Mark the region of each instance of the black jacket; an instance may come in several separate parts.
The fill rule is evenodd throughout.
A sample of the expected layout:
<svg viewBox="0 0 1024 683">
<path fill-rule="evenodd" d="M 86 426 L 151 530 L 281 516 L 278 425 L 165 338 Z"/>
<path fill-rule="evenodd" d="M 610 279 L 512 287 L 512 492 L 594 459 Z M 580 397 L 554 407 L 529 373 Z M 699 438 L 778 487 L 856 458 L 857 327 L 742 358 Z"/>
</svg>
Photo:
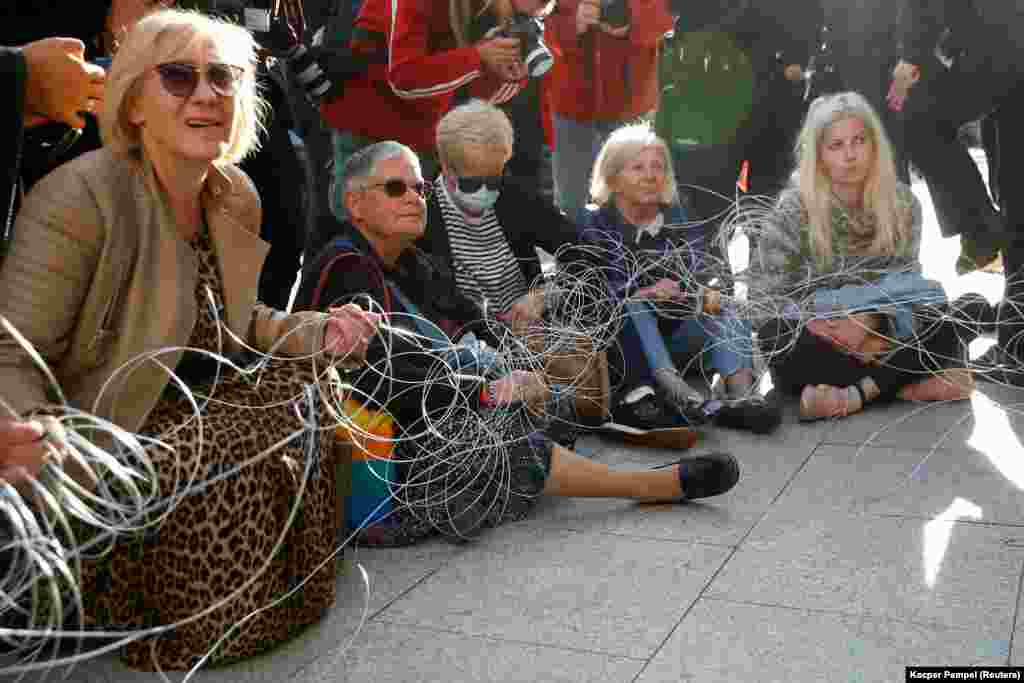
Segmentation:
<svg viewBox="0 0 1024 683">
<path fill-rule="evenodd" d="M 798 64 L 806 67 L 810 57 L 816 50 L 824 20 L 823 11 L 819 0 L 803 0 L 799 2 L 764 2 L 760 0 L 713 0 L 712 2 L 696 3 L 688 2 L 676 8 L 680 17 L 677 31 L 683 34 L 694 32 L 727 34 L 748 57 L 757 73 L 765 75 L 779 71 L 778 65 Z"/>
<path fill-rule="evenodd" d="M 1020 35 L 1024 32 L 1024 0 L 908 0 L 902 20 L 903 59 L 925 69 L 936 64 L 935 51 L 940 44 L 943 52 L 952 57 L 963 51 L 974 52 L 976 57 L 986 55 L 1010 62 L 1011 67 L 1019 65 L 1020 49 L 1018 43 Z"/>
<path fill-rule="evenodd" d="M 23 138 L 23 113 L 25 100 L 26 72 L 24 58 L 17 48 L 0 46 L 0 92 L 3 92 L 7 104 L 0 106 L 0 160 L 4 165 L 4 172 L 0 180 L 0 217 L 2 221 L 3 239 L 8 238 L 19 199 L 18 194 Z"/>
<path fill-rule="evenodd" d="M 402 304 L 403 298 L 415 306 L 417 312 L 453 338 L 463 329 L 472 328 L 477 336 L 494 343 L 483 328 L 475 325 L 482 315 L 474 303 L 455 291 L 454 282 L 441 276 L 425 254 L 414 247 L 404 252 L 394 268 L 387 267 L 359 231 L 349 223 L 340 226 L 338 234 L 347 244 L 341 245 L 334 239 L 324 247 L 304 274 L 293 310 L 325 310 L 330 306 L 354 301 L 368 309 L 399 314 L 414 313 Z M 456 382 L 439 372 L 438 356 L 402 335 L 385 330 L 374 338 L 367 352 L 367 370 L 359 373 L 355 386 L 379 406 L 386 406 L 402 427 L 415 431 L 421 427 L 420 419 L 436 411 L 443 413 L 455 402 L 463 401 L 475 408 L 478 404 L 480 384 L 469 380 Z M 408 315 L 397 315 L 390 318 L 391 325 L 419 335 L 419 330 Z M 322 279 L 323 285 L 315 306 L 312 298 Z"/>
<path fill-rule="evenodd" d="M 98 47 L 95 41 L 104 31 L 112 0 L 76 0 L 72 3 L 65 0 L 5 0 L 0 5 L 0 44 L 17 45 L 48 37 L 61 37 L 78 38 L 86 44 L 86 58 Z"/>
</svg>

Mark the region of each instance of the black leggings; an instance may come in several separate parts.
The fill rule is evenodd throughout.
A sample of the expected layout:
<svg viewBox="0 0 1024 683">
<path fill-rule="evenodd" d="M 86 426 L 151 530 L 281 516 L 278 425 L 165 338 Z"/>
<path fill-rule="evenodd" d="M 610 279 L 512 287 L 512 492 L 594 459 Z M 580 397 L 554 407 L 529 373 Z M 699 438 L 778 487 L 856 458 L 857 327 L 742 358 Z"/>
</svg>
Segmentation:
<svg viewBox="0 0 1024 683">
<path fill-rule="evenodd" d="M 869 376 L 882 392 L 879 398 L 893 400 L 902 387 L 925 378 L 940 369 L 965 366 L 967 345 L 978 336 L 990 310 L 988 302 L 978 295 L 968 294 L 948 305 L 926 308 L 915 313 L 917 331 L 914 337 L 903 342 L 880 365 L 864 365 L 858 359 L 833 347 L 831 343 L 809 332 L 802 322 L 777 319 L 769 321 L 758 329 L 759 347 L 768 359 L 775 385 L 786 393 L 799 394 L 805 385 L 824 384 L 839 387 L 850 386 Z"/>
</svg>

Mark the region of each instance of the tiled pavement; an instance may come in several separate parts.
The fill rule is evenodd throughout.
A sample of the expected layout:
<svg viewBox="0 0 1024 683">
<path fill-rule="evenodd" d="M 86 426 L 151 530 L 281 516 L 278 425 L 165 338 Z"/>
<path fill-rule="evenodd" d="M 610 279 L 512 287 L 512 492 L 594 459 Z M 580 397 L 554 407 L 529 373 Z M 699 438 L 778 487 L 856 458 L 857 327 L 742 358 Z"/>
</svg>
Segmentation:
<svg viewBox="0 0 1024 683">
<path fill-rule="evenodd" d="M 404 550 L 359 550 L 348 554 L 369 576 L 368 620 L 358 629 L 366 594 L 354 570 L 342 578 L 339 605 L 322 623 L 272 653 L 239 666 L 197 674 L 196 681 L 593 681 L 650 683 L 664 681 L 902 681 L 906 664 L 1024 664 L 1024 640 L 1016 638 L 1024 563 L 1024 425 L 1014 404 L 1024 403 L 1024 391 L 984 384 L 971 402 L 927 406 L 903 404 L 873 409 L 836 423 L 799 424 L 791 404 L 782 429 L 768 437 L 722 431 L 704 436 L 698 449 L 727 448 L 741 459 L 743 478 L 733 493 L 698 504 L 647 506 L 612 500 L 546 500 L 530 520 L 497 529 L 475 544 L 459 546 L 439 541 Z M 970 288 L 998 297 L 1002 279 L 982 273 L 954 280 L 951 273 L 958 243 L 939 239 L 932 228 L 924 239 L 927 271 L 944 279 L 953 295 Z M 643 467 L 669 460 L 671 453 L 630 449 L 589 436 L 582 446 L 600 461 Z M 128 672 L 110 657 L 75 668 L 70 680 L 91 682 L 153 680 L 155 675 Z"/>
</svg>

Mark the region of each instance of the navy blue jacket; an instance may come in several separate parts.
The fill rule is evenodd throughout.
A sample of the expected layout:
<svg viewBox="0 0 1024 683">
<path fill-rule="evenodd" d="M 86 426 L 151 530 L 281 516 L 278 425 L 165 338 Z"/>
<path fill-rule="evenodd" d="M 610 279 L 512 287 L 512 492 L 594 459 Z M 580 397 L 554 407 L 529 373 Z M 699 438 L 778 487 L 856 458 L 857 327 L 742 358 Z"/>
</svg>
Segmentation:
<svg viewBox="0 0 1024 683">
<path fill-rule="evenodd" d="M 645 234 L 637 241 L 637 228 L 626 220 L 611 200 L 605 206 L 595 209 L 582 209 L 579 214 L 579 225 L 584 243 L 600 250 L 603 255 L 610 290 L 613 296 L 620 298 L 627 297 L 640 288 L 652 284 L 663 277 L 678 280 L 690 272 L 693 282 L 682 281 L 683 286 L 696 285 L 705 279 L 713 264 L 708 255 L 711 250 L 713 234 L 707 221 L 689 226 L 686 211 L 677 204 L 663 209 L 664 225 L 656 237 Z M 638 273 L 637 263 L 642 269 L 657 262 L 670 252 L 674 252 L 672 263 Z"/>
</svg>

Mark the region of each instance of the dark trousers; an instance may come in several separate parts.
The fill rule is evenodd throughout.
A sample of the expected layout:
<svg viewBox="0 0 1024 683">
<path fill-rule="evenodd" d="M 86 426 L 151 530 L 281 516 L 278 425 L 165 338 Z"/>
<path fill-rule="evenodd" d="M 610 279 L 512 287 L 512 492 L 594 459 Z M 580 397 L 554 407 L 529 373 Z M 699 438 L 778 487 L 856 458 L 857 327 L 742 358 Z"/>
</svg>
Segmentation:
<svg viewBox="0 0 1024 683">
<path fill-rule="evenodd" d="M 757 330 L 759 345 L 771 368 L 775 386 L 789 394 L 799 394 L 806 385 L 823 384 L 840 387 L 850 386 L 869 376 L 880 389 L 882 399 L 893 400 L 902 387 L 925 378 L 943 368 L 964 367 L 967 345 L 978 336 L 987 303 L 976 295 L 966 295 L 950 305 L 926 309 L 918 315 L 919 329 L 915 337 L 905 341 L 879 365 L 865 365 L 856 358 L 836 349 L 831 343 L 809 332 L 801 322 L 778 319 L 770 321 Z"/>
<path fill-rule="evenodd" d="M 1003 232 L 1001 220 L 993 206 L 976 165 L 957 135 L 962 124 L 978 119 L 1001 105 L 1021 80 L 1012 60 L 1017 59 L 1019 52 L 1000 47 L 997 40 L 991 48 L 983 49 L 976 47 L 958 52 L 950 70 L 935 62 L 927 66 L 921 81 L 912 88 L 904 111 L 905 121 L 904 136 L 908 157 L 928 183 L 942 234 L 946 237 L 961 233 L 990 241 Z"/>
<path fill-rule="evenodd" d="M 1024 131 L 1021 127 L 1021 116 L 1024 112 L 1024 87 L 1018 87 L 994 115 L 998 153 L 997 185 L 1002 189 L 999 193 L 1007 235 L 1002 249 L 1006 281 L 1003 298 L 999 307 L 997 332 L 999 344 L 1016 358 L 1024 358 L 1024 278 L 1024 200 L 1016 190 L 1016 164 L 1024 151 Z"/>
<path fill-rule="evenodd" d="M 267 133 L 261 147 L 242 162 L 241 167 L 251 178 L 260 196 L 262 211 L 261 238 L 269 243 L 270 247 L 261 272 L 258 290 L 259 301 L 283 311 L 287 306 L 291 291 L 296 279 L 307 230 L 309 206 L 311 202 L 308 166 L 298 153 L 292 141 L 289 130 L 293 122 L 284 90 L 281 83 L 268 76 L 261 80 L 265 84 L 268 101 L 272 102 L 274 114 L 267 123 Z"/>
<path fill-rule="evenodd" d="M 749 194 L 772 196 L 783 188 L 794 165 L 793 147 L 807 104 L 803 98 L 804 83 L 792 83 L 779 74 L 756 74 L 750 113 L 739 126 L 731 142 L 711 145 L 683 146 L 672 144 L 674 170 L 680 187 L 681 201 L 691 214 L 691 219 L 707 220 L 726 212 L 736 196 L 737 184 L 744 160 L 750 161 Z"/>
</svg>

